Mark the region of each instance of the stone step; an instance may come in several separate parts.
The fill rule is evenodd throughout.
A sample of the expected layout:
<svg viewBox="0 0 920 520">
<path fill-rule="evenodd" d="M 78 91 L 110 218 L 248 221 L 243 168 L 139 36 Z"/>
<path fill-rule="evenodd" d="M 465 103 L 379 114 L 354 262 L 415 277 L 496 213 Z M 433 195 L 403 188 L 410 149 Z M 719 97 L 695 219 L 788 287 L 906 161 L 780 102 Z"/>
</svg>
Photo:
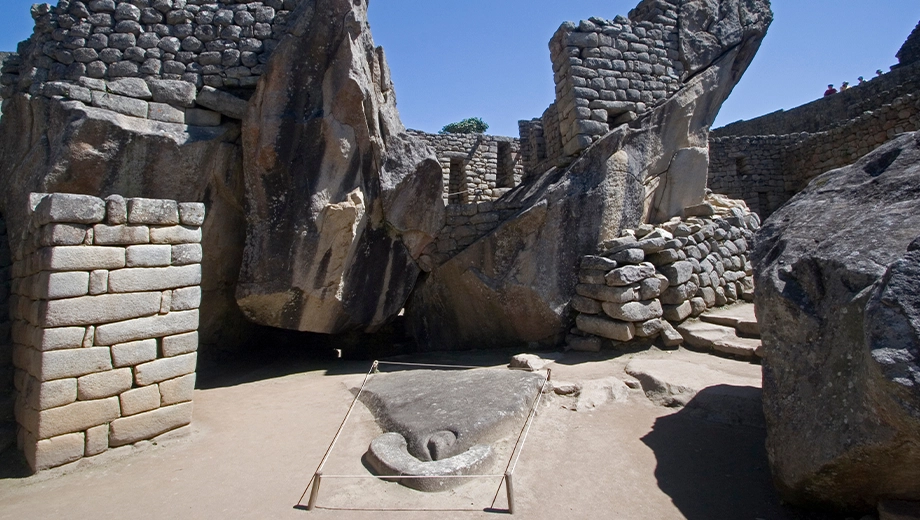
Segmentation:
<svg viewBox="0 0 920 520">
<path fill-rule="evenodd" d="M 679 325 L 678 329 L 685 341 L 685 345 L 703 350 L 710 350 L 747 359 L 762 357 L 762 345 L 760 339 L 743 338 L 738 336 L 735 329 L 731 327 L 696 320 L 692 320 Z"/>
<path fill-rule="evenodd" d="M 755 314 L 755 309 L 753 304 L 740 304 L 729 307 L 712 310 L 700 316 L 701 320 L 706 322 L 735 328 L 738 333 L 747 336 L 760 337 L 760 329 Z"/>
</svg>

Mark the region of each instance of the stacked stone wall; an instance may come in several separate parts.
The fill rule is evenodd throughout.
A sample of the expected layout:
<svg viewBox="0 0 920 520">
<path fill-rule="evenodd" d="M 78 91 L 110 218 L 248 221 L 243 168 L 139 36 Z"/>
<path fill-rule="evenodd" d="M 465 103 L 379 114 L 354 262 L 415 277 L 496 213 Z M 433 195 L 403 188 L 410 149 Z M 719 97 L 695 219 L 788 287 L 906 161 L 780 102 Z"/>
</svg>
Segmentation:
<svg viewBox="0 0 920 520">
<path fill-rule="evenodd" d="M 30 197 L 31 227 L 16 242 L 10 307 L 13 325 L 17 434 L 18 443 L 33 470 L 43 470 L 102 453 L 111 448 L 154 438 L 190 424 L 197 355 L 201 272 L 201 228 L 204 218 L 204 204 L 112 196 L 104 200 L 86 195 L 34 194 Z"/>
<path fill-rule="evenodd" d="M 88 2 L 60 0 L 56 6 L 37 4 L 30 10 L 36 23 L 33 35 L 19 46 L 20 61 L 5 69 L 1 78 L 3 98 L 9 98 L 16 92 L 70 99 L 135 117 L 205 126 L 219 123 L 220 114 L 239 118 L 241 109 L 264 70 L 265 64 L 287 30 L 287 19 L 300 0 L 267 0 L 255 2 L 213 2 L 205 0 L 93 0 Z"/>
<path fill-rule="evenodd" d="M 859 117 L 837 124 L 822 132 L 774 135 L 735 136 L 715 137 L 710 139 L 710 161 L 708 187 L 714 192 L 743 200 L 763 218 L 767 217 L 819 175 L 833 169 L 849 165 L 899 134 L 920 130 L 920 96 L 910 93 L 861 113 Z"/>
<path fill-rule="evenodd" d="M 519 139 L 481 134 L 430 134 L 410 129 L 411 134 L 425 141 L 434 151 L 442 167 L 444 190 L 444 201 L 449 204 L 463 204 L 475 202 L 496 200 L 521 182 L 524 170 L 524 165 L 521 160 L 521 145 Z"/>
<path fill-rule="evenodd" d="M 821 98 L 790 110 L 780 110 L 751 120 L 735 122 L 711 131 L 711 137 L 763 135 L 786 135 L 804 132 L 813 133 L 826 131 L 835 126 L 844 125 L 868 111 L 874 110 L 883 105 L 892 103 L 895 99 L 920 90 L 920 62 L 893 69 L 889 72 L 831 96 Z"/>
<path fill-rule="evenodd" d="M 539 119 L 519 122 L 527 174 L 539 174 L 555 166 L 565 166 L 585 148 L 615 127 L 633 121 L 638 114 L 661 103 L 680 88 L 685 65 L 680 61 L 678 17 L 679 2 L 675 0 L 643 1 L 628 17 L 618 16 L 612 20 L 593 17 L 579 23 L 565 22 L 549 42 L 555 82 L 556 100 Z"/>
<path fill-rule="evenodd" d="M 11 337 L 10 300 L 12 265 L 12 255 L 10 250 L 8 233 L 4 219 L 0 218 L 0 451 L 3 450 L 3 437 L 8 425 L 14 422 L 13 414 L 14 404 L 13 366 L 12 359 L 13 346 Z"/>
<path fill-rule="evenodd" d="M 579 274 L 579 284 L 571 303 L 576 313 L 576 327 L 567 339 L 568 347 L 579 350 L 597 351 L 606 345 L 623 345 L 635 341 L 647 341 L 659 338 L 665 346 L 677 346 L 684 340 L 674 327 L 689 318 L 698 316 L 709 308 L 726 305 L 741 299 L 751 301 L 753 297 L 752 267 L 747 254 L 755 231 L 759 228 L 760 222 L 756 215 L 735 208 L 729 217 L 674 219 L 657 228 L 645 224 L 634 230 L 626 230 L 622 237 L 605 243 L 600 254 L 583 257 Z"/>
<path fill-rule="evenodd" d="M 902 133 L 920 130 L 920 97 L 916 94 L 909 94 L 896 99 L 890 104 L 883 104 L 875 110 L 866 112 L 861 116 L 844 125 L 838 126 L 827 131 L 814 134 L 790 147 L 786 152 L 785 169 L 785 189 L 789 196 L 801 191 L 813 178 L 827 171 L 852 164 L 873 150 Z"/>
<path fill-rule="evenodd" d="M 744 200 L 749 208 L 760 215 L 769 215 L 788 200 L 785 165 L 787 149 L 791 146 L 808 138 L 808 133 L 790 135 L 742 136 L 733 136 L 713 138 L 709 141 L 710 155 L 708 186 L 712 191 L 735 199 Z"/>
<path fill-rule="evenodd" d="M 520 204 L 503 201 L 486 201 L 477 203 L 448 205 L 446 209 L 446 223 L 438 235 L 438 240 L 429 245 L 426 253 L 437 266 L 441 264 L 496 228 L 500 224 L 518 212 L 521 208 Z"/>
</svg>

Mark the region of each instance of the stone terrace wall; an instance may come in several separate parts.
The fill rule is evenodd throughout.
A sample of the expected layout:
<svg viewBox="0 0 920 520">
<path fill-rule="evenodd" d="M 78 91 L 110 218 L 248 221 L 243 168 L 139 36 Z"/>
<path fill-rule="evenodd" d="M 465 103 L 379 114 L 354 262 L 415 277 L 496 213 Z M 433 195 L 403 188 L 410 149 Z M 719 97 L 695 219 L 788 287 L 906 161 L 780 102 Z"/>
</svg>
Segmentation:
<svg viewBox="0 0 920 520">
<path fill-rule="evenodd" d="M 908 94 L 863 115 L 843 125 L 824 132 L 817 133 L 793 145 L 786 151 L 785 170 L 785 189 L 788 195 L 787 199 L 804 188 L 811 179 L 827 171 L 852 164 L 865 155 L 900 134 L 920 130 L 920 95 Z"/>
<path fill-rule="evenodd" d="M 810 180 L 825 172 L 851 164 L 900 133 L 920 130 L 920 96 L 911 93 L 862 113 L 859 117 L 843 122 L 823 132 L 780 135 L 714 137 L 710 141 L 710 162 L 708 187 L 714 192 L 745 200 L 752 209 L 764 219 L 807 185 Z"/>
<path fill-rule="evenodd" d="M 451 204 L 463 204 L 475 202 L 496 200 L 522 181 L 524 166 L 520 159 L 520 141 L 514 138 L 479 134 L 431 134 L 414 130 L 408 130 L 411 134 L 425 141 L 435 152 L 443 171 L 444 201 Z"/>
<path fill-rule="evenodd" d="M 747 121 L 739 121 L 711 131 L 711 138 L 730 136 L 757 135 L 785 135 L 803 132 L 813 133 L 827 130 L 834 126 L 844 124 L 862 115 L 865 111 L 874 110 L 883 105 L 891 103 L 897 98 L 920 90 L 920 63 L 916 63 L 896 68 L 881 76 L 873 78 L 862 85 L 856 85 L 843 92 L 830 96 L 821 98 L 790 110 L 781 110 Z"/>
<path fill-rule="evenodd" d="M 527 171 L 534 169 L 537 173 L 555 165 L 566 164 L 566 158 L 576 155 L 612 128 L 635 119 L 636 114 L 660 103 L 680 88 L 683 65 L 679 59 L 678 4 L 677 0 L 644 1 L 626 17 L 618 16 L 612 20 L 592 18 L 577 23 L 565 22 L 549 42 L 556 87 L 556 101 L 541 118 L 519 123 Z"/>
<path fill-rule="evenodd" d="M 239 103 L 220 89 L 228 89 L 246 99 L 256 84 L 272 51 L 285 33 L 288 16 L 300 0 L 266 0 L 255 2 L 212 2 L 208 0 L 104 0 L 81 1 L 59 0 L 57 5 L 35 4 L 30 11 L 36 23 L 32 37 L 19 45 L 21 63 L 3 73 L 1 97 L 7 98 L 17 91 L 51 97 L 60 96 L 132 116 L 193 125 L 220 118 L 214 114 L 191 112 L 186 119 L 185 112 L 198 104 L 232 117 L 241 117 Z"/>
<path fill-rule="evenodd" d="M 3 83 L 5 76 L 3 75 L 13 72 L 18 71 L 18 64 L 19 58 L 17 54 L 6 52 L 0 52 L 0 116 L 2 116 L 2 101 L 7 97 L 6 94 L 5 83 Z M 7 81 L 12 85 L 12 78 L 7 78 Z"/>
<path fill-rule="evenodd" d="M 16 404 L 19 445 L 35 472 L 98 454 L 115 447 L 150 439 L 190 424 L 196 364 L 198 312 L 201 296 L 201 228 L 204 218 L 204 204 L 111 196 L 105 200 L 85 195 L 32 194 L 32 227 L 18 241 L 13 267 L 12 302 Z"/>
<path fill-rule="evenodd" d="M 570 349 L 597 351 L 607 344 L 622 345 L 637 340 L 652 340 L 658 336 L 665 346 L 677 346 L 684 340 L 674 327 L 689 318 L 698 316 L 711 307 L 725 305 L 740 299 L 753 300 L 752 267 L 747 254 L 754 233 L 761 224 L 756 215 L 734 208 L 729 217 L 674 219 L 658 228 L 646 224 L 635 230 L 626 230 L 623 237 L 607 242 L 601 254 L 583 257 L 576 294 L 571 303 L 576 313 L 576 327 L 566 340 Z"/>
<path fill-rule="evenodd" d="M 903 66 L 915 63 L 920 61 L 920 22 L 918 24 L 909 36 L 905 43 L 896 55 L 899 60 L 899 65 Z"/>
</svg>

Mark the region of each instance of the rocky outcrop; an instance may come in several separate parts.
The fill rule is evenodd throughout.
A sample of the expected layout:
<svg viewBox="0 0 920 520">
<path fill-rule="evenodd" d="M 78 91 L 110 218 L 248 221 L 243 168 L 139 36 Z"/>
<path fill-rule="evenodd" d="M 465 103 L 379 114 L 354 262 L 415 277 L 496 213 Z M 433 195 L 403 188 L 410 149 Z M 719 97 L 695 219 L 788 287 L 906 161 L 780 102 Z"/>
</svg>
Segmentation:
<svg viewBox="0 0 920 520">
<path fill-rule="evenodd" d="M 920 133 L 904 134 L 850 166 L 821 175 L 766 221 L 757 236 L 754 252 L 755 298 L 763 342 L 763 399 L 768 432 L 767 447 L 775 481 L 783 497 L 791 503 L 847 510 L 872 509 L 881 498 L 920 500 L 920 268 Z"/>
<path fill-rule="evenodd" d="M 244 232 L 241 158 L 239 145 L 239 124 L 230 123 L 213 127 L 200 127 L 128 117 L 105 109 L 89 107 L 79 102 L 16 93 L 5 105 L 6 110 L 0 123 L 0 209 L 8 224 L 11 240 L 15 242 L 27 231 L 27 205 L 30 192 L 68 192 L 106 197 L 115 194 L 131 197 L 161 198 L 182 201 L 202 201 L 207 205 L 208 217 L 203 227 L 201 342 L 205 349 L 239 341 L 249 329 L 235 304 L 233 290 L 239 270 Z"/>
<path fill-rule="evenodd" d="M 742 39 L 727 39 L 711 57 L 691 60 L 700 67 L 671 98 L 627 125 L 621 125 L 589 146 L 568 168 L 553 168 L 500 199 L 523 208 L 479 240 L 429 273 L 414 294 L 408 310 L 414 334 L 429 349 L 482 348 L 529 342 L 557 344 L 571 325 L 569 303 L 575 292 L 577 267 L 582 256 L 596 253 L 604 242 L 616 238 L 622 229 L 650 221 L 659 222 L 703 202 L 706 183 L 708 130 L 720 107 L 752 59 L 772 18 L 767 1 L 726 1 L 706 3 L 710 15 L 735 10 L 734 29 Z"/>
<path fill-rule="evenodd" d="M 276 327 L 326 333 L 373 329 L 387 322 L 401 310 L 421 271 L 415 261 L 443 225 L 441 165 L 423 143 L 407 134 L 396 111 L 395 95 L 382 49 L 375 47 L 367 24 L 366 1 L 318 0 L 304 3 L 296 11 L 291 33 L 277 48 L 250 103 L 243 125 L 247 220 L 246 247 L 237 293 L 238 304 L 252 321 Z"/>
</svg>

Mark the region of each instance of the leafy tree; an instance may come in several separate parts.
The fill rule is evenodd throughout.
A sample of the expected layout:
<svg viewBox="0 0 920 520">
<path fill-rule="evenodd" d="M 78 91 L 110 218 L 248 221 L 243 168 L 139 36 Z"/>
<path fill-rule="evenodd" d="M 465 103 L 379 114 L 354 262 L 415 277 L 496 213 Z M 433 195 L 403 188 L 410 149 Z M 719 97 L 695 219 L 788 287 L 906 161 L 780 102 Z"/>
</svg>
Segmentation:
<svg viewBox="0 0 920 520">
<path fill-rule="evenodd" d="M 484 133 L 490 126 L 480 118 L 474 118 L 463 119 L 462 121 L 449 124 L 443 127 L 439 133 L 443 134 L 452 133 L 460 133 L 464 134 L 479 133 Z"/>
</svg>

